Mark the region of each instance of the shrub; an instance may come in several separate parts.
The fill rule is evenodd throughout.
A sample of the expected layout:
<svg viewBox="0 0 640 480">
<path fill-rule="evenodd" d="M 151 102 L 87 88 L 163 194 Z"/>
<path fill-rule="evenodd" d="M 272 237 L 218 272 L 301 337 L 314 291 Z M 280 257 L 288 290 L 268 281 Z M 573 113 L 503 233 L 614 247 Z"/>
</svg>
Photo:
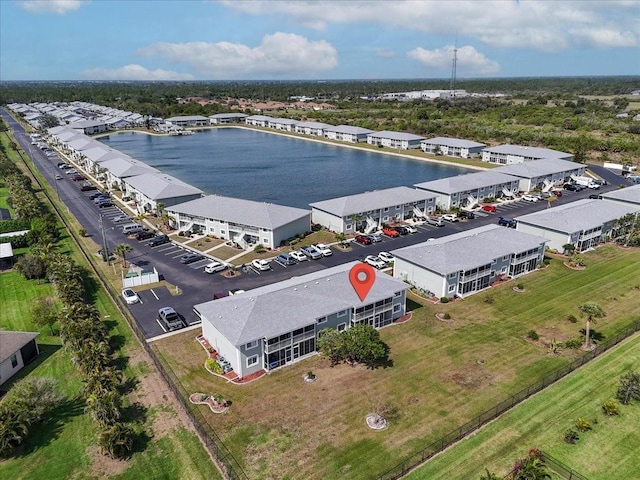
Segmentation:
<svg viewBox="0 0 640 480">
<path fill-rule="evenodd" d="M 516 288 L 520 290 L 524 290 L 524 284 L 520 283 L 519 282 L 516 286 Z"/>
<path fill-rule="evenodd" d="M 315 379 L 316 377 L 316 376 L 312 371 L 308 371 L 306 375 L 308 379 Z"/>
<path fill-rule="evenodd" d="M 592 429 L 592 427 L 591 423 L 587 420 L 583 418 L 578 418 L 575 424 L 575 428 L 580 432 L 585 432 Z"/>
<path fill-rule="evenodd" d="M 322 230 L 322 225 L 318 224 L 313 224 L 311 228 L 312 231 L 315 232 Z"/>
<path fill-rule="evenodd" d="M 484 300 L 484 302 L 488 304 L 492 304 L 494 303 L 494 299 L 493 295 L 487 295 Z"/>
<path fill-rule="evenodd" d="M 81 237 L 86 237 L 88 233 L 86 229 L 82 228 L 81 227 L 78 231 L 78 232 Z"/>
<path fill-rule="evenodd" d="M 539 334 L 534 330 L 529 330 L 527 334 L 527 337 L 535 341 L 539 339 Z"/>
<path fill-rule="evenodd" d="M 256 253 L 262 253 L 266 252 L 266 248 L 263 244 L 259 244 L 255 246 L 254 251 Z"/>
<path fill-rule="evenodd" d="M 567 320 L 572 323 L 577 323 L 577 318 L 573 315 L 571 314 L 567 316 Z"/>
<path fill-rule="evenodd" d="M 451 319 L 451 316 L 448 312 L 444 314 L 443 318 L 449 320 L 447 319 Z"/>
<path fill-rule="evenodd" d="M 616 397 L 623 405 L 627 405 L 633 400 L 640 400 L 640 374 L 636 372 L 629 372 L 622 376 L 616 393 Z"/>
<path fill-rule="evenodd" d="M 567 443 L 571 444 L 575 444 L 579 439 L 579 435 L 577 431 L 571 428 L 565 431 L 564 436 L 564 441 Z"/>
<path fill-rule="evenodd" d="M 581 347 L 583 343 L 581 339 L 570 339 L 563 343 L 562 344 L 563 347 L 571 349 L 576 349 Z"/>
<path fill-rule="evenodd" d="M 616 401 L 612 400 L 608 400 L 604 402 L 603 402 L 601 406 L 603 413 L 608 416 L 614 416 L 619 414 L 619 405 Z"/>
<path fill-rule="evenodd" d="M 447 303 L 449 302 L 449 298 L 444 296 L 440 298 L 441 303 Z"/>
<path fill-rule="evenodd" d="M 223 370 L 221 366 L 213 359 L 212 358 L 208 358 L 205 362 L 206 367 L 211 371 L 214 373 L 219 374 L 223 374 Z"/>
</svg>

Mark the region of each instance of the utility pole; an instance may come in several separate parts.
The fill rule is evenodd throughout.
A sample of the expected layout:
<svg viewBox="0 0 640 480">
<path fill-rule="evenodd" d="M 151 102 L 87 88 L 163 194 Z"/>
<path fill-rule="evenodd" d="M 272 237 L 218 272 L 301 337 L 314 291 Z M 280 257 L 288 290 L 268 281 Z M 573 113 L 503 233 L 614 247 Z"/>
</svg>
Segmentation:
<svg viewBox="0 0 640 480">
<path fill-rule="evenodd" d="M 99 216 L 99 224 L 101 232 L 102 238 L 103 250 L 103 254 L 104 258 L 106 258 L 107 265 L 110 265 L 110 256 L 107 245 L 105 229 L 104 230 L 103 220 L 103 216 L 101 213 Z"/>
<path fill-rule="evenodd" d="M 455 98 L 456 79 L 457 73 L 457 37 L 456 42 L 453 51 L 452 72 L 451 76 L 450 89 L 450 95 L 452 100 L 456 99 Z"/>
</svg>

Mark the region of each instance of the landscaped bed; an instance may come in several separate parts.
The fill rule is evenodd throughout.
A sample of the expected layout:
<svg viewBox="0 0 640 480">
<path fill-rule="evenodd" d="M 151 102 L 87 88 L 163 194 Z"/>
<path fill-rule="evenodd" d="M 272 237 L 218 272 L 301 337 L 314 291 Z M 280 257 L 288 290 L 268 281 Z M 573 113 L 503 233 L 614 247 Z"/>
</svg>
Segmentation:
<svg viewBox="0 0 640 480">
<path fill-rule="evenodd" d="M 314 357 L 277 371 L 250 384 L 238 387 L 212 377 L 203 367 L 205 354 L 189 332 L 153 343 L 190 392 L 214 391 L 234 400 L 233 410 L 222 416 L 205 411 L 206 417 L 252 478 L 370 478 L 393 467 L 406 457 L 557 368 L 584 353 L 579 349 L 556 349 L 556 354 L 546 345 L 578 338 L 584 325 L 577 307 L 586 301 L 597 301 L 607 313 L 607 317 L 591 327 L 606 337 L 630 324 L 640 311 L 640 282 L 637 275 L 640 250 L 623 251 L 612 246 L 605 246 L 585 256 L 589 268 L 581 272 L 566 269 L 559 260 L 553 260 L 549 268 L 526 276 L 526 295 L 514 292 L 511 281 L 453 304 L 439 305 L 408 303 L 414 314 L 410 322 L 381 330 L 381 337 L 390 347 L 393 367 L 368 371 L 364 366 L 350 367 L 344 364 L 331 368 L 327 360 Z M 372 431 L 363 420 L 375 404 L 385 403 L 393 414 L 386 430 Z M 317 381 L 300 389 L 300 378 L 311 369 L 317 376 Z M 449 312 L 453 322 L 439 322 L 434 315 L 440 312 Z M 527 331 L 536 330 L 540 337 L 535 343 L 527 339 Z M 568 320 L 571 314 L 579 319 L 575 323 Z"/>
</svg>

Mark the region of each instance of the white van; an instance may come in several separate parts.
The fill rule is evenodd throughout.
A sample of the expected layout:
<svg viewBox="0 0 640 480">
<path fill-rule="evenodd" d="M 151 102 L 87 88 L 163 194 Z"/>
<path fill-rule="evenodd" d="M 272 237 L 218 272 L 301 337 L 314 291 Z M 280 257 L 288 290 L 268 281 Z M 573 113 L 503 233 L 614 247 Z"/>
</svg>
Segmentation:
<svg viewBox="0 0 640 480">
<path fill-rule="evenodd" d="M 141 232 L 145 230 L 145 229 L 142 225 L 135 223 L 130 223 L 122 226 L 122 233 L 126 235 L 129 235 Z"/>
</svg>

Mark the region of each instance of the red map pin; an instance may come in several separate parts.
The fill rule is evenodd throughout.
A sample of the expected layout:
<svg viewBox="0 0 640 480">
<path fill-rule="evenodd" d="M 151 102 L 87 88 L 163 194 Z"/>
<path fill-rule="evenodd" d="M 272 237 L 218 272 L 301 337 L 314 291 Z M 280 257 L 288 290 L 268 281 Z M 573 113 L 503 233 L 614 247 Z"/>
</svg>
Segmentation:
<svg viewBox="0 0 640 480">
<path fill-rule="evenodd" d="M 354 266 L 353 266 L 349 273 L 350 282 L 361 301 L 364 301 L 370 290 L 375 282 L 376 276 L 375 270 L 369 265 L 364 263 L 360 263 Z"/>
</svg>

